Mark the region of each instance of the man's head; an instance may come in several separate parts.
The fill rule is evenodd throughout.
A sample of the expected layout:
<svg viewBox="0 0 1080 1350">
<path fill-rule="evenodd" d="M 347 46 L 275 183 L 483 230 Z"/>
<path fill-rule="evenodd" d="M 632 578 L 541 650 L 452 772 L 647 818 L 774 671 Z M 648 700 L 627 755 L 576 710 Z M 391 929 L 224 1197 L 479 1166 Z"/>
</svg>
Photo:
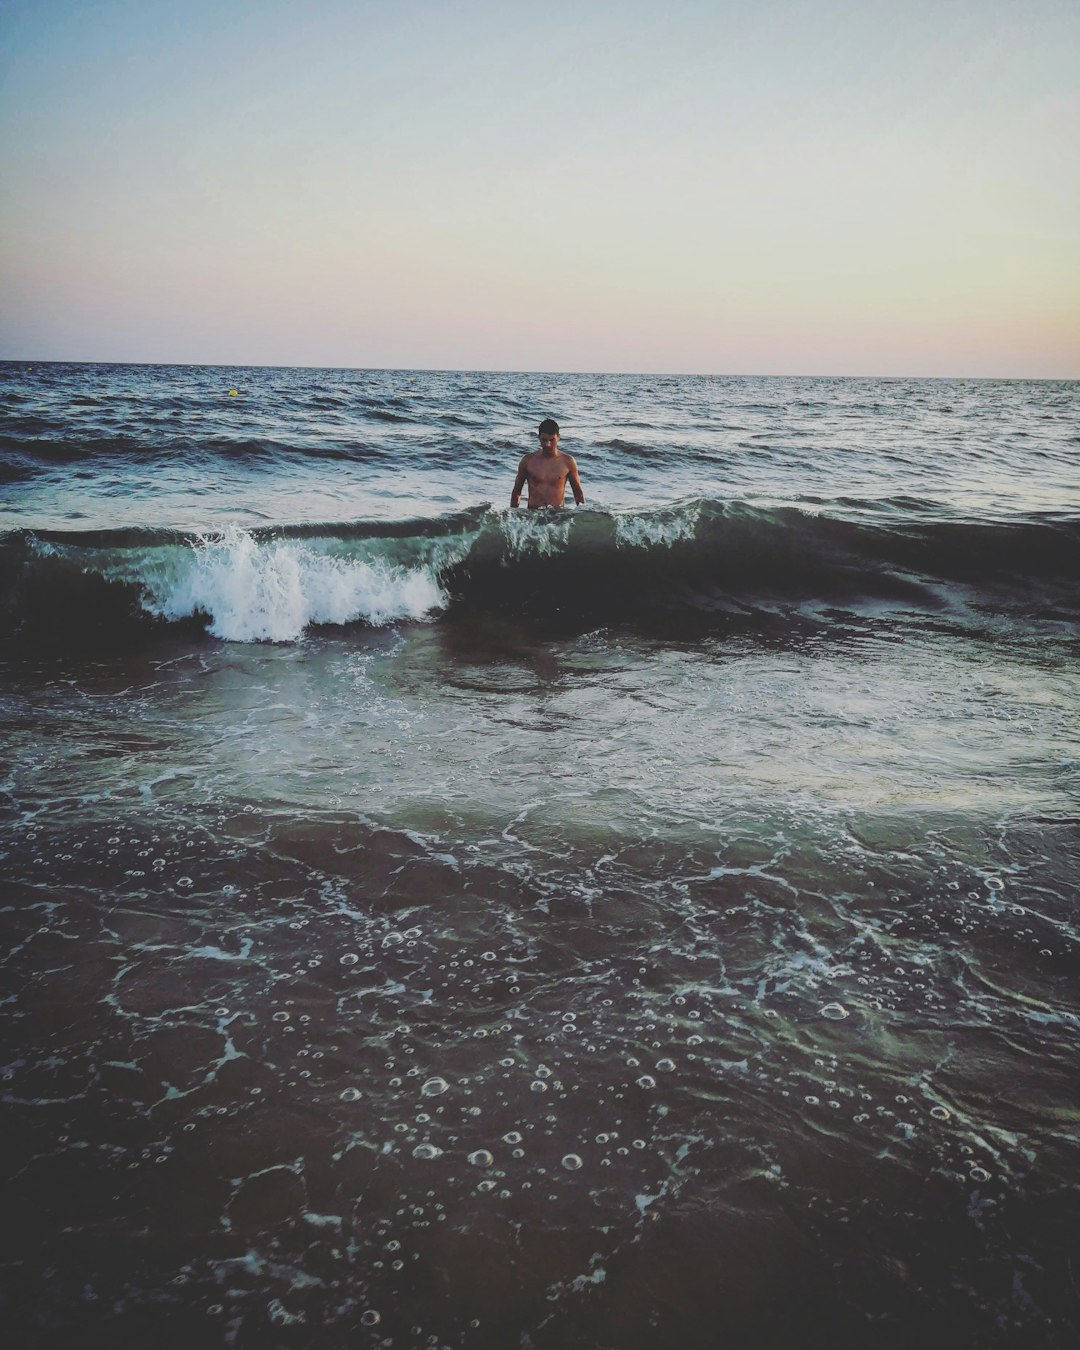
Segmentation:
<svg viewBox="0 0 1080 1350">
<path fill-rule="evenodd" d="M 538 431 L 539 439 L 543 450 L 550 451 L 557 448 L 560 433 L 558 424 L 554 419 L 548 418 L 541 422 Z"/>
</svg>

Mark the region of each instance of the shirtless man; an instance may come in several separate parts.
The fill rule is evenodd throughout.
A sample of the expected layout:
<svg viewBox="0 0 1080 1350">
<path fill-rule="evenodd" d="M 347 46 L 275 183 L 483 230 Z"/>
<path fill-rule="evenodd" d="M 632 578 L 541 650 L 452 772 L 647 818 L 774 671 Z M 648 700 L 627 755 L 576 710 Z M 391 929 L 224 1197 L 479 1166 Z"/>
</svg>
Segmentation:
<svg viewBox="0 0 1080 1350">
<path fill-rule="evenodd" d="M 575 502 L 583 506 L 585 498 L 580 482 L 576 463 L 572 456 L 558 450 L 559 426 L 553 419 L 547 419 L 539 425 L 540 449 L 524 456 L 520 462 L 511 498 L 511 507 L 518 507 L 522 490 L 527 480 L 529 486 L 528 509 L 543 507 L 559 507 L 563 505 L 566 483 L 570 482 Z"/>
</svg>

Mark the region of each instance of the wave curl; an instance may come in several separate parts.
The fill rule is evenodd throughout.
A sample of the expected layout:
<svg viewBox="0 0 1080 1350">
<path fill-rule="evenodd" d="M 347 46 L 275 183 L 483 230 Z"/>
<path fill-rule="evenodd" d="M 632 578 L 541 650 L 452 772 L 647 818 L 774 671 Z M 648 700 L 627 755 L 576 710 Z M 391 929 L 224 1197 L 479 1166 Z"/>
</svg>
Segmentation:
<svg viewBox="0 0 1080 1350">
<path fill-rule="evenodd" d="M 700 498 L 646 510 L 510 511 L 481 507 L 426 520 L 359 521 L 194 533 L 132 530 L 9 534 L 0 545 L 0 623 L 9 634 L 39 634 L 154 623 L 193 623 L 216 637 L 233 641 L 293 641 L 311 626 L 359 623 L 376 626 L 474 610 L 523 610 L 593 623 L 631 622 L 666 613 L 738 614 L 875 605 L 922 610 L 1021 610 L 1027 617 L 1076 618 L 1080 612 L 1080 520 L 1062 515 L 971 520 L 913 500 L 773 506 Z"/>
</svg>

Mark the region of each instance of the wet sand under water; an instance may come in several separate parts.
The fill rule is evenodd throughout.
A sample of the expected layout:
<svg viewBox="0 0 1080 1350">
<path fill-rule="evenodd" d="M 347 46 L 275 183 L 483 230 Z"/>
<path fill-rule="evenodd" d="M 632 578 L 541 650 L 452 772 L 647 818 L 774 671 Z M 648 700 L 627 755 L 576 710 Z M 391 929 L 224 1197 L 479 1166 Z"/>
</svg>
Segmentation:
<svg viewBox="0 0 1080 1350">
<path fill-rule="evenodd" d="M 4 815 L 4 1263 L 9 1323 L 21 1345 L 558 1347 L 873 1346 L 1071 1346 L 1078 1325 L 1076 1057 L 1078 986 L 1075 668 L 1039 644 L 861 622 L 827 632 L 673 642 L 607 631 L 554 635 L 502 620 L 475 618 L 259 647 L 161 639 L 104 657 L 28 657 L 3 672 L 3 724 L 11 758 Z"/>
</svg>

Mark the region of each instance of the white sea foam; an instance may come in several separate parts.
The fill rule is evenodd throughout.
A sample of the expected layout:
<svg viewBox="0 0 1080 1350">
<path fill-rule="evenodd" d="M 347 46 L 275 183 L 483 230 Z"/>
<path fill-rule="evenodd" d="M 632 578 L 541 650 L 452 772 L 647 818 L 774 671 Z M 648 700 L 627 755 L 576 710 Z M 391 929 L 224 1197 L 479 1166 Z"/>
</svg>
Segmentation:
<svg viewBox="0 0 1080 1350">
<path fill-rule="evenodd" d="M 694 538 L 700 512 L 700 505 L 696 503 L 688 506 L 646 513 L 640 512 L 617 516 L 615 523 L 616 542 L 619 546 L 642 547 L 661 545 L 669 547 L 677 542 Z"/>
<path fill-rule="evenodd" d="M 558 553 L 566 546 L 573 521 L 573 514 L 569 512 L 557 520 L 548 512 L 537 513 L 526 510 L 510 510 L 503 518 L 502 523 L 510 557 L 521 557 L 532 555 L 546 556 Z"/>
<path fill-rule="evenodd" d="M 342 624 L 359 620 L 378 626 L 398 620 L 421 618 L 447 602 L 432 567 L 400 567 L 381 560 L 329 554 L 309 542 L 295 540 L 259 541 L 243 529 L 232 527 L 219 536 L 201 539 L 186 550 L 171 552 L 167 565 L 144 570 L 139 579 L 144 588 L 144 605 L 150 613 L 173 620 L 200 613 L 210 616 L 209 632 L 224 639 L 243 642 L 296 640 L 309 624 Z"/>
</svg>

